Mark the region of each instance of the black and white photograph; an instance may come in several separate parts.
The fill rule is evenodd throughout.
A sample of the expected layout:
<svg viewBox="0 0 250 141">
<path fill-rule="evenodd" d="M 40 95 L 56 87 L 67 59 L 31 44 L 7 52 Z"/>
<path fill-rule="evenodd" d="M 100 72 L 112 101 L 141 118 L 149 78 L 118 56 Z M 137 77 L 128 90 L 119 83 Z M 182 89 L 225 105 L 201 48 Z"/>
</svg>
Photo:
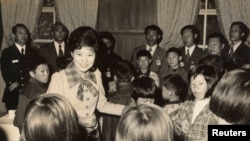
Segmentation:
<svg viewBox="0 0 250 141">
<path fill-rule="evenodd" d="M 0 0 L 0 123 L 0 141 L 208 141 L 232 139 L 242 141 L 250 141 L 250 24 L 250 0 Z"/>
</svg>

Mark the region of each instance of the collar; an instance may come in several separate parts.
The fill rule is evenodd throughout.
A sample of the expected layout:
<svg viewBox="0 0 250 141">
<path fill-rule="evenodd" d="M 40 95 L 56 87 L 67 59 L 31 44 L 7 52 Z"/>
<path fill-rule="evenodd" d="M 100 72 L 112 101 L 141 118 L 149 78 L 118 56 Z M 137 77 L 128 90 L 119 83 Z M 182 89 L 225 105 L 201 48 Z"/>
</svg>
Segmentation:
<svg viewBox="0 0 250 141">
<path fill-rule="evenodd" d="M 82 77 L 79 73 L 80 72 L 77 72 L 74 66 L 73 62 L 72 62 L 65 68 L 65 72 L 67 79 L 67 80 L 69 84 L 69 88 L 71 88 L 76 85 L 83 82 L 83 81 L 88 80 L 86 81 L 91 81 L 92 83 L 96 83 L 96 78 L 94 72 L 88 71 L 85 73 L 85 78 Z"/>
<path fill-rule="evenodd" d="M 194 45 L 189 47 L 185 46 L 185 54 L 187 51 L 188 48 L 189 50 L 190 56 L 191 56 L 196 46 L 197 45 Z"/>
<path fill-rule="evenodd" d="M 15 43 L 15 45 L 18 49 L 21 54 L 21 50 L 23 47 L 25 53 L 26 51 L 26 45 L 22 46 L 18 45 L 20 44 Z"/>
<path fill-rule="evenodd" d="M 54 45 L 57 53 L 59 56 L 59 43 L 55 41 L 54 40 Z M 65 46 L 65 42 L 63 42 L 61 43 L 60 44 L 62 48 L 61 48 L 64 54 Z"/>
<path fill-rule="evenodd" d="M 179 100 L 174 100 L 176 101 L 171 101 L 167 102 L 167 105 L 172 104 L 178 104 L 182 102 Z"/>
<path fill-rule="evenodd" d="M 235 52 L 242 42 L 242 41 L 239 42 L 233 45 L 233 52 Z"/>
<path fill-rule="evenodd" d="M 146 46 L 146 50 L 148 50 L 150 48 L 152 49 L 151 53 L 150 51 L 151 55 L 153 55 L 158 45 L 157 44 L 151 47 L 147 44 Z"/>
<path fill-rule="evenodd" d="M 59 47 L 59 43 L 58 42 L 54 40 L 54 45 L 57 47 Z M 61 46 L 64 47 L 65 46 L 65 42 L 60 43 Z"/>
<path fill-rule="evenodd" d="M 149 68 L 146 73 L 141 73 L 143 72 L 139 69 L 138 69 L 135 75 L 136 78 L 139 78 L 145 76 L 149 77 L 150 73 L 150 72 Z"/>
</svg>

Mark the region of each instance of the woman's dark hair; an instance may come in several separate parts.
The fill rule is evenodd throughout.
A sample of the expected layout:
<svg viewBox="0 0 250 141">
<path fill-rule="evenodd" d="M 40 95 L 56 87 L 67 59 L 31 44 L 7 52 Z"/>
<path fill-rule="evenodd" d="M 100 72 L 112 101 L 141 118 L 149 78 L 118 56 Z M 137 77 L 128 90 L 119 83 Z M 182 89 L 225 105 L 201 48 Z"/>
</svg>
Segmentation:
<svg viewBox="0 0 250 141">
<path fill-rule="evenodd" d="M 145 76 L 138 78 L 133 81 L 132 84 L 133 84 L 132 89 L 132 93 L 131 97 L 135 100 L 133 101 L 137 101 L 138 98 L 155 98 L 155 95 L 157 87 L 154 80 L 152 78 Z"/>
<path fill-rule="evenodd" d="M 76 29 L 70 34 L 69 41 L 69 45 L 71 52 L 72 52 L 77 49 L 79 50 L 80 49 L 85 46 L 93 48 L 96 52 L 97 51 L 99 46 L 96 32 L 94 29 L 88 26 L 81 26 Z"/>
<path fill-rule="evenodd" d="M 205 95 L 205 99 L 206 98 L 210 97 L 213 91 L 213 90 L 217 83 L 219 78 L 218 73 L 214 67 L 212 66 L 207 65 L 203 64 L 201 64 L 197 66 L 192 70 L 191 70 L 188 77 L 189 79 L 189 83 L 190 85 L 190 80 L 193 78 L 197 77 L 199 75 L 203 75 L 207 83 L 207 91 Z M 191 94 L 191 90 L 189 90 L 189 99 L 192 100 L 195 98 L 193 94 Z M 189 87 L 190 89 L 190 86 Z"/>
<path fill-rule="evenodd" d="M 69 47 L 71 52 L 74 52 L 74 50 L 79 50 L 84 47 L 88 47 L 93 48 L 96 53 L 95 63 L 94 64 L 92 68 L 90 68 L 90 71 L 94 71 L 97 67 L 96 65 L 98 64 L 96 63 L 97 57 L 97 52 L 99 48 L 99 44 L 98 42 L 97 35 L 96 31 L 92 28 L 88 26 L 81 26 L 76 29 L 70 34 L 69 41 Z"/>
<path fill-rule="evenodd" d="M 114 71 L 117 78 L 117 81 L 120 82 L 125 82 L 123 83 L 131 82 L 131 80 L 135 73 L 135 69 L 134 67 L 129 61 L 125 60 L 119 60 L 121 61 L 117 61 L 115 67 Z"/>
<path fill-rule="evenodd" d="M 238 69 L 234 69 L 234 70 L 227 72 L 218 83 L 215 88 L 211 97 L 210 104 L 210 108 L 213 113 L 219 117 L 230 123 L 235 124 L 250 124 L 249 111 L 250 113 L 250 72 L 246 70 Z"/>
</svg>

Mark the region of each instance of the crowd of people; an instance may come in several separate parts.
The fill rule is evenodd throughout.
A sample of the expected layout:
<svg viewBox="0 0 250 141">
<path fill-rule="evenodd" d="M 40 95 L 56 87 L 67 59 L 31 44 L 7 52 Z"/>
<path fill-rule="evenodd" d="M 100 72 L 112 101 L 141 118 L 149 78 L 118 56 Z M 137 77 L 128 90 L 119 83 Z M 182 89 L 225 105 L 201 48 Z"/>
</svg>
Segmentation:
<svg viewBox="0 0 250 141">
<path fill-rule="evenodd" d="M 98 32 L 88 26 L 82 26 L 69 33 L 66 26 L 60 22 L 56 22 L 52 27 L 53 42 L 43 45 L 37 50 L 31 47 L 29 29 L 23 24 L 17 24 L 13 27 L 12 31 L 15 36 L 15 43 L 2 51 L 1 63 L 2 75 L 6 84 L 3 99 L 7 110 L 16 110 L 14 125 L 20 129 L 20 140 L 25 141 L 78 141 L 142 141 L 146 140 L 157 141 L 207 140 L 208 125 L 225 124 L 250 124 L 250 120 L 248 116 L 250 104 L 250 48 L 244 43 L 249 33 L 248 27 L 242 22 L 236 21 L 231 24 L 229 35 L 229 41 L 219 32 L 211 33 L 208 37 L 207 49 L 198 48 L 199 34 L 195 26 L 186 24 L 180 31 L 184 47 L 170 47 L 166 50 L 159 46 L 164 32 L 156 25 L 150 25 L 145 28 L 145 34 L 146 42 L 144 46 L 135 47 L 131 55 L 131 60 L 125 60 L 113 51 L 116 42 L 115 38 L 111 33 L 106 31 Z"/>
</svg>

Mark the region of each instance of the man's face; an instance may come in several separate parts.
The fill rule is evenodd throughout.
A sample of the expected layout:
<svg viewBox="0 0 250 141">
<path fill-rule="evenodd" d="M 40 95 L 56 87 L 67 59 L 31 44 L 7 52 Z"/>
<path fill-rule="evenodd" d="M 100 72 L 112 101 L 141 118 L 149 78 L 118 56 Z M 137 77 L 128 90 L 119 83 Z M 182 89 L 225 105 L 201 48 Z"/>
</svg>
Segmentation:
<svg viewBox="0 0 250 141">
<path fill-rule="evenodd" d="M 104 39 L 101 39 L 101 43 L 102 42 L 104 46 L 102 47 L 106 48 L 103 50 L 107 51 L 111 50 L 113 46 L 114 43 L 110 40 L 106 38 L 102 38 Z"/>
<path fill-rule="evenodd" d="M 175 69 L 177 69 L 179 66 L 179 55 L 177 53 L 173 52 L 169 52 L 166 59 L 168 64 L 170 67 L 170 68 Z"/>
<path fill-rule="evenodd" d="M 150 58 L 146 56 L 142 56 L 138 58 L 137 62 L 140 69 L 146 69 L 150 66 L 151 60 L 152 59 L 148 59 Z"/>
<path fill-rule="evenodd" d="M 223 47 L 223 44 L 221 44 L 220 39 L 216 37 L 212 38 L 211 37 L 208 41 L 208 50 L 209 54 L 214 55 L 219 55 L 220 56 L 221 55 L 221 51 Z"/>
<path fill-rule="evenodd" d="M 151 29 L 147 30 L 146 35 L 146 39 L 147 43 L 149 46 L 153 46 L 157 44 L 159 39 L 160 39 L 160 36 L 157 31 L 153 30 L 149 30 Z"/>
<path fill-rule="evenodd" d="M 241 28 L 237 25 L 233 25 L 230 29 L 230 34 L 229 32 L 230 38 L 230 40 L 233 41 L 241 41 L 241 39 L 244 35 L 244 34 L 241 30 Z"/>
<path fill-rule="evenodd" d="M 54 32 L 53 30 L 53 34 L 54 40 L 60 43 L 64 41 L 67 33 L 66 32 L 63 26 L 59 25 L 57 27 L 56 25 Z"/>
<path fill-rule="evenodd" d="M 28 34 L 25 28 L 23 27 L 17 27 L 17 29 L 15 35 L 15 42 L 20 45 L 22 46 L 25 45 L 28 39 Z"/>
<path fill-rule="evenodd" d="M 185 29 L 182 34 L 182 39 L 185 46 L 189 47 L 195 44 L 195 39 L 197 35 L 193 33 L 192 29 Z"/>
</svg>

